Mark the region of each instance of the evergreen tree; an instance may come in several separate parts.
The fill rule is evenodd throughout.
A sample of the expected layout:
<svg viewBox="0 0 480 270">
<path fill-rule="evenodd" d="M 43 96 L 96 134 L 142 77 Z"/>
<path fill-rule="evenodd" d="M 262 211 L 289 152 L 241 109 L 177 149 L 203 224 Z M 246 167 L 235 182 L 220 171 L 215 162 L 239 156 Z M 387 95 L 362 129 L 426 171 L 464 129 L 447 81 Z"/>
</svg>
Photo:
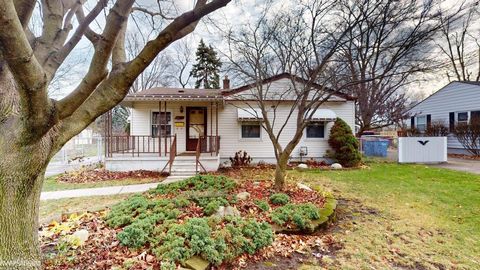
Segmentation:
<svg viewBox="0 0 480 270">
<path fill-rule="evenodd" d="M 196 64 L 193 65 L 191 72 L 191 76 L 196 79 L 195 84 L 195 88 L 200 88 L 203 84 L 203 88 L 208 89 L 216 89 L 220 88 L 219 79 L 219 70 L 222 64 L 215 51 L 212 46 L 208 46 L 201 40 L 197 49 L 196 54 Z"/>
<path fill-rule="evenodd" d="M 359 165 L 361 161 L 361 155 L 358 149 L 360 144 L 353 134 L 352 130 L 346 122 L 339 118 L 338 117 L 331 129 L 329 138 L 328 142 L 331 147 L 334 151 L 332 157 L 337 160 L 340 164 L 346 167 L 355 167 Z"/>
</svg>

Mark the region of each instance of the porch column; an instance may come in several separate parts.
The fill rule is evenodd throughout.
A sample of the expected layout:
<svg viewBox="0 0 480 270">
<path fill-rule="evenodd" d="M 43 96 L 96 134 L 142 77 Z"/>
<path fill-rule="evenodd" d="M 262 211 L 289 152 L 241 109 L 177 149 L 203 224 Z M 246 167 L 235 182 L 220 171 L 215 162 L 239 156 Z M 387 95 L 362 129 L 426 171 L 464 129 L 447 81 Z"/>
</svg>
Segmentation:
<svg viewBox="0 0 480 270">
<path fill-rule="evenodd" d="M 211 102 L 210 105 L 210 136 L 207 136 L 208 139 L 209 137 L 210 149 L 209 153 L 210 151 L 211 156 L 213 155 L 212 148 L 212 142 L 213 136 L 212 138 L 213 132 L 213 102 Z"/>
<path fill-rule="evenodd" d="M 158 102 L 158 107 L 159 111 L 157 121 L 157 129 L 158 135 L 157 133 L 158 140 L 158 144 L 159 156 L 161 156 L 161 134 L 160 130 L 161 122 L 160 118 L 161 110 L 161 101 Z"/>
<path fill-rule="evenodd" d="M 167 103 L 165 100 L 164 105 L 164 114 L 165 118 L 164 116 L 165 121 L 164 119 L 165 131 L 165 156 L 167 156 L 167 127 L 168 122 L 167 121 Z"/>
<path fill-rule="evenodd" d="M 215 104 L 216 112 L 216 143 L 215 141 L 216 147 L 216 153 L 218 156 L 219 151 L 219 147 L 220 141 L 218 135 L 218 103 L 216 100 Z"/>
</svg>

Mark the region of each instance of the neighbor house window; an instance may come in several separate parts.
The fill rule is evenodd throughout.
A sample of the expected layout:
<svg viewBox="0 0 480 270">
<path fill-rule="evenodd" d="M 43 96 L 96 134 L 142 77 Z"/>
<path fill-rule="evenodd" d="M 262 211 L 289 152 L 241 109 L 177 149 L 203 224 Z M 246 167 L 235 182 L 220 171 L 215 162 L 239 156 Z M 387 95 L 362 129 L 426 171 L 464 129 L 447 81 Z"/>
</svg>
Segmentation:
<svg viewBox="0 0 480 270">
<path fill-rule="evenodd" d="M 325 136 L 325 125 L 322 123 L 312 123 L 306 126 L 306 137 L 309 138 L 324 138 Z"/>
<path fill-rule="evenodd" d="M 416 119 L 416 127 L 418 131 L 423 132 L 426 130 L 427 125 L 427 121 L 426 116 L 417 116 Z"/>
<path fill-rule="evenodd" d="M 260 124 L 242 124 L 241 129 L 241 137 L 244 138 L 260 138 L 260 133 L 261 129 Z"/>
<path fill-rule="evenodd" d="M 468 112 L 460 112 L 458 113 L 457 114 L 457 124 L 468 124 Z"/>
<path fill-rule="evenodd" d="M 152 136 L 153 137 L 157 137 L 160 135 L 159 132 L 161 132 L 161 137 L 162 136 L 171 136 L 171 112 L 152 112 L 151 130 Z"/>
</svg>

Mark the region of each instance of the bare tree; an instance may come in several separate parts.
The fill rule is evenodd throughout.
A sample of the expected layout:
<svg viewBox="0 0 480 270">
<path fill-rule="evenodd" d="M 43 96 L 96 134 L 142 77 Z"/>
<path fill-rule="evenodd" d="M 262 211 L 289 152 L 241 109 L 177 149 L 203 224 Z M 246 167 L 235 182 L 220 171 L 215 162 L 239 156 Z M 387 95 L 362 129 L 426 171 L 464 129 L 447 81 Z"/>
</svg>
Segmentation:
<svg viewBox="0 0 480 270">
<path fill-rule="evenodd" d="M 346 14 L 369 14 L 364 20 L 353 27 L 348 34 L 350 40 L 341 47 L 342 53 L 341 60 L 348 66 L 344 79 L 354 84 L 350 89 L 352 95 L 358 97 L 356 112 L 356 120 L 360 128 L 359 133 L 362 134 L 364 130 L 379 128 L 395 124 L 400 124 L 407 116 L 407 97 L 405 93 L 407 86 L 416 80 L 418 74 L 433 71 L 440 64 L 430 52 L 435 46 L 433 39 L 440 29 L 442 24 L 437 7 L 438 1 L 431 0 L 419 2 L 413 1 L 379 0 L 381 1 L 365 0 L 360 1 L 354 0 L 347 3 L 357 3 L 353 5 L 344 5 L 342 12 Z M 449 18 L 453 18 L 450 14 Z"/>
<path fill-rule="evenodd" d="M 468 6 L 462 13 L 461 19 L 454 19 L 446 17 L 441 17 L 443 23 L 441 28 L 442 40 L 437 44 L 441 50 L 448 59 L 447 69 L 446 73 L 449 80 L 470 81 L 480 81 L 480 45 L 478 23 L 478 15 L 480 15 L 478 4 L 472 6 Z"/>
<path fill-rule="evenodd" d="M 189 68 L 192 64 L 193 60 L 193 49 L 191 45 L 191 41 L 187 38 L 181 40 L 177 42 L 172 46 L 173 50 L 172 49 L 173 59 L 173 67 L 172 77 L 176 77 L 174 78 L 175 84 L 179 84 L 182 88 L 186 88 L 189 84 L 191 76 Z"/>
<path fill-rule="evenodd" d="M 136 79 L 152 62 L 156 56 L 173 42 L 192 32 L 201 18 L 228 4 L 231 0 L 198 0 L 191 11 L 173 15 L 147 44 L 139 52 L 133 60 L 127 61 L 124 47 L 125 41 L 121 29 L 127 29 L 127 23 L 135 0 L 95 1 L 87 15 L 84 10 L 85 1 L 41 0 L 42 30 L 39 36 L 34 35 L 29 27 L 36 0 L 0 0 L 0 157 L 0 253 L 0 261 L 10 269 L 40 269 L 40 253 L 37 234 L 40 193 L 47 164 L 54 154 L 71 138 L 91 123 L 99 116 L 111 109 L 123 99 Z M 84 36 L 90 41 L 94 51 L 86 74 L 70 94 L 59 100 L 49 99 L 47 93 L 51 81 L 66 58 Z M 89 25 L 101 14 L 107 15 L 94 28 Z M 158 1 L 160 6 L 169 1 Z"/>
<path fill-rule="evenodd" d="M 346 86 L 339 84 L 335 73 L 345 67 L 338 63 L 338 50 L 345 42 L 351 29 L 361 18 L 355 18 L 348 16 L 334 18 L 330 14 L 335 14 L 340 6 L 337 1 L 324 1 L 304 1 L 288 12 L 279 12 L 277 16 L 271 17 L 269 12 L 275 7 L 267 6 L 257 22 L 239 30 L 231 31 L 228 36 L 228 51 L 224 54 L 229 60 L 229 70 L 237 77 L 250 84 L 247 90 L 234 94 L 231 98 L 236 102 L 241 101 L 239 107 L 262 119 L 261 125 L 272 142 L 276 159 L 275 186 L 278 191 L 285 188 L 285 172 L 291 154 L 300 141 L 304 130 L 310 122 L 316 110 Z M 281 74 L 290 81 L 289 86 L 284 88 L 273 87 L 269 79 L 273 75 Z M 287 138 L 285 132 L 291 122 L 295 127 L 292 135 Z M 279 112 L 287 110 L 286 115 Z M 260 111 L 257 116 L 257 107 Z"/>
<path fill-rule="evenodd" d="M 174 83 L 174 78 L 172 77 L 173 59 L 169 54 L 162 52 L 152 62 L 137 78 L 130 89 L 130 93 L 136 93 L 140 91 L 155 87 L 163 87 L 172 86 Z M 140 38 L 141 34 L 137 32 L 128 33 L 126 39 L 126 45 L 127 59 L 133 59 L 141 50 L 145 46 L 145 42 Z"/>
</svg>

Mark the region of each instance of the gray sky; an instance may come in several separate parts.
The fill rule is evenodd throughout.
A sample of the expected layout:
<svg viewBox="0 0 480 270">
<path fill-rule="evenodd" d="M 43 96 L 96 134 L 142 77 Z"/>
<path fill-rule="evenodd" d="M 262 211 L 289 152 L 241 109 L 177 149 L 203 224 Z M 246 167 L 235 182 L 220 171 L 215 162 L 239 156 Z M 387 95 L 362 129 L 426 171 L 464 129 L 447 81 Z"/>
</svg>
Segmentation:
<svg viewBox="0 0 480 270">
<path fill-rule="evenodd" d="M 56 89 L 51 91 L 51 96 L 55 98 L 60 98 L 69 93 L 78 84 L 88 68 L 93 49 L 89 41 L 83 38 L 77 47 L 67 59 L 62 69 L 59 73 L 60 75 L 54 85 Z M 219 27 L 228 27 L 234 25 L 240 25 L 247 24 L 255 18 L 256 14 L 262 10 L 262 3 L 265 1 L 255 0 L 234 0 L 226 7 L 217 11 L 211 17 Z M 188 37 L 188 41 L 191 45 L 192 49 L 192 59 L 194 59 L 195 49 L 201 37 L 208 43 L 218 48 L 222 43 L 221 36 L 216 33 L 217 29 L 214 27 L 207 27 L 209 21 L 204 19 L 198 26 L 194 33 Z M 423 77 L 421 82 L 412 83 L 408 91 L 413 92 L 421 92 L 421 96 L 427 96 L 439 89 L 449 82 L 444 74 L 436 74 Z M 177 9 L 181 12 L 191 9 L 194 4 L 193 0 L 178 0 L 174 2 Z M 272 11 L 273 13 L 277 9 L 285 9 L 297 1 L 278 1 Z M 145 7 L 156 7 L 157 0 L 141 0 L 136 3 Z M 99 28 L 104 22 L 104 17 L 100 16 L 97 21 L 92 24 L 92 28 Z M 138 29 L 132 21 L 129 22 L 129 31 L 138 31 Z M 171 50 L 167 49 L 164 53 L 170 54 L 175 52 Z M 443 57 L 438 51 L 439 57 Z"/>
</svg>

